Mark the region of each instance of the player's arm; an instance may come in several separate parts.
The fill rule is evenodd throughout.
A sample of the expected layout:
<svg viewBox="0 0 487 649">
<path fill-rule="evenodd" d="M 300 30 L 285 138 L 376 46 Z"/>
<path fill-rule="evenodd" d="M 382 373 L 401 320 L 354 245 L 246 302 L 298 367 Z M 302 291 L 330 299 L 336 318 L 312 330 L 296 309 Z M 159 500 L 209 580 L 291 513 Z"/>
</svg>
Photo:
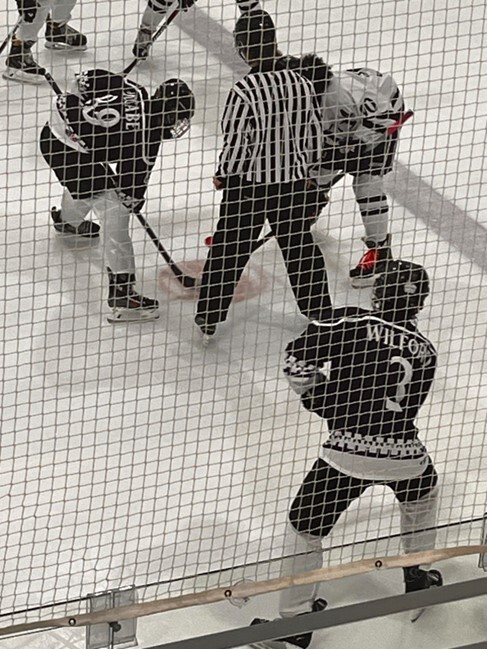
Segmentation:
<svg viewBox="0 0 487 649">
<path fill-rule="evenodd" d="M 330 357 L 330 347 L 332 336 L 332 327 L 323 326 L 323 323 L 311 323 L 301 336 L 289 343 L 286 349 L 284 372 L 291 388 L 300 396 L 304 395 L 326 379 L 321 370 Z"/>
<path fill-rule="evenodd" d="M 327 381 L 331 361 L 345 329 L 350 319 L 364 311 L 356 307 L 341 307 L 335 309 L 331 309 L 329 318 L 310 323 L 302 335 L 287 345 L 284 369 L 284 373 L 292 389 L 298 394 L 302 396 L 310 392 Z"/>
<path fill-rule="evenodd" d="M 126 158 L 116 165 L 117 177 L 117 187 L 119 196 L 124 205 L 132 211 L 137 212 L 141 210 L 145 201 L 145 197 L 151 172 L 155 164 L 156 158 L 148 158 L 143 155 L 143 151 L 141 146 L 133 146 L 133 156 L 128 153 Z"/>
<path fill-rule="evenodd" d="M 121 150 L 123 158 L 116 165 L 119 195 L 125 206 L 134 211 L 140 211 L 144 203 L 144 199 L 151 173 L 155 165 L 160 148 L 163 139 L 172 139 L 172 135 L 165 132 L 170 130 L 164 128 L 162 121 L 162 103 L 158 101 L 157 106 L 161 103 L 160 110 L 148 115 L 148 126 L 145 131 L 141 130 L 133 132 L 130 138 L 125 137 L 125 143 Z"/>
</svg>

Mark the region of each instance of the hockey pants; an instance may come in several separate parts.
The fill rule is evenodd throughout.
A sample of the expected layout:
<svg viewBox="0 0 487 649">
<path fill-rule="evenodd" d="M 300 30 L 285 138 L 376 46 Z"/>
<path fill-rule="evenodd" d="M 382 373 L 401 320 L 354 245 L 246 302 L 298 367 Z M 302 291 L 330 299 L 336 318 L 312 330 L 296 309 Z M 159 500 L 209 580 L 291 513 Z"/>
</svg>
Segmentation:
<svg viewBox="0 0 487 649">
<path fill-rule="evenodd" d="M 381 484 L 392 489 L 400 506 L 402 543 L 405 554 L 433 549 L 436 537 L 435 527 L 438 496 L 437 483 L 438 477 L 430 459 L 422 475 L 413 479 L 385 483 L 353 478 L 334 469 L 323 460 L 318 459 L 304 480 L 291 506 L 286 532 L 285 547 L 285 555 L 295 555 L 283 560 L 282 576 L 309 571 L 321 568 L 323 564 L 322 540 L 330 533 L 343 512 L 372 485 Z M 310 611 L 313 602 L 317 597 L 318 583 L 281 590 L 279 609 L 282 617 L 289 617 Z"/>
</svg>

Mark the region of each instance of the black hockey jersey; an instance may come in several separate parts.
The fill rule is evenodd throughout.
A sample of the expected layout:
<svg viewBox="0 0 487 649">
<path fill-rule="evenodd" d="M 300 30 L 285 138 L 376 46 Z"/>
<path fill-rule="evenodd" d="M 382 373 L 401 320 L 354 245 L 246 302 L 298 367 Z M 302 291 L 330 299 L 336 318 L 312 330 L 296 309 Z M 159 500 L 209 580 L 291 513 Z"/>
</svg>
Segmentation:
<svg viewBox="0 0 487 649">
<path fill-rule="evenodd" d="M 334 309 L 334 316 L 327 322 L 312 322 L 303 334 L 288 345 L 285 372 L 291 384 L 301 394 L 304 407 L 326 419 L 330 431 L 340 430 L 370 436 L 398 435 L 403 438 L 414 438 L 417 432 L 414 421 L 429 392 L 434 377 L 438 355 L 432 344 L 418 332 L 413 323 L 401 326 L 382 319 L 372 312 L 353 307 Z"/>
<path fill-rule="evenodd" d="M 146 190 L 150 173 L 155 163 L 162 139 L 173 139 L 169 129 L 163 128 L 163 100 L 149 98 L 147 91 L 141 86 L 119 75 L 105 71 L 87 71 L 85 79 L 93 72 L 99 73 L 91 76 L 83 86 L 83 74 L 78 80 L 79 94 L 69 93 L 56 97 L 56 110 L 64 124 L 67 142 L 72 142 L 78 149 L 91 154 L 94 162 L 115 164 L 114 183 L 129 203 L 141 200 Z"/>
</svg>

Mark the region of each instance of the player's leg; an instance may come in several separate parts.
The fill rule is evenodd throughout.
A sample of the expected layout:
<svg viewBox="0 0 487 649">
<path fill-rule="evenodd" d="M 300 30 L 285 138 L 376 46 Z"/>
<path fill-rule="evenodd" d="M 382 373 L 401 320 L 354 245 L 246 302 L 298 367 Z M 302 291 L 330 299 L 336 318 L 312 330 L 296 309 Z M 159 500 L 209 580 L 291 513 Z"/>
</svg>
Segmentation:
<svg viewBox="0 0 487 649">
<path fill-rule="evenodd" d="M 350 505 L 357 498 L 370 486 L 371 482 L 353 478 L 337 471 L 320 458 L 306 476 L 291 506 L 287 525 L 284 552 L 289 558 L 283 559 L 282 576 L 310 571 L 321 568 L 323 563 L 322 540 L 329 535 L 341 515 Z M 324 609 L 327 604 L 325 600 L 318 598 L 318 584 L 293 587 L 280 592 L 279 611 L 281 617 L 290 617 Z M 307 648 L 312 638 L 311 632 L 262 644 L 267 648 L 280 649 L 285 646 Z M 252 624 L 265 621 L 258 617 Z"/>
<path fill-rule="evenodd" d="M 406 554 L 431 550 L 435 548 L 438 498 L 438 477 L 430 458 L 422 475 L 417 478 L 389 484 L 394 491 L 399 504 L 401 515 L 401 529 L 403 550 Z M 437 570 L 430 570 L 430 564 L 422 564 L 403 569 L 406 592 L 413 592 L 443 585 L 441 573 Z M 422 611 L 418 610 L 413 613 L 411 618 L 413 621 L 418 618 Z"/>
<path fill-rule="evenodd" d="M 143 13 L 135 42 L 132 51 L 134 56 L 139 59 L 147 59 L 152 43 L 152 38 L 157 28 L 162 21 L 172 3 L 171 0 L 148 0 L 146 7 Z"/>
<path fill-rule="evenodd" d="M 47 124 L 41 131 L 40 140 L 40 146 L 41 152 L 46 162 L 53 171 L 64 189 L 61 205 L 61 209 L 54 207 L 51 211 L 51 216 L 55 230 L 63 234 L 74 235 L 85 237 L 97 237 L 100 229 L 99 225 L 86 218 L 92 208 L 91 199 L 94 193 L 103 191 L 108 187 L 107 182 L 106 170 L 102 165 L 92 164 L 90 156 L 72 149 L 56 138 Z"/>
<path fill-rule="evenodd" d="M 107 267 L 109 281 L 108 304 L 113 310 L 113 314 L 108 317 L 108 322 L 126 322 L 158 319 L 158 301 L 143 296 L 136 292 L 135 287 L 136 278 L 135 269 L 135 257 L 129 228 L 131 211 L 123 205 L 115 190 L 111 189 L 94 197 L 93 202 L 93 210 L 103 224 L 104 246 L 104 254 Z"/>
<path fill-rule="evenodd" d="M 86 36 L 75 29 L 68 24 L 72 16 L 72 12 L 77 0 L 51 0 L 51 14 L 46 23 L 45 42 L 45 47 L 49 49 L 63 49 L 79 51 L 83 51 L 87 49 L 87 40 Z"/>
<path fill-rule="evenodd" d="M 135 57 L 142 60 L 147 59 L 152 44 L 152 40 L 155 32 L 167 13 L 174 0 L 148 0 L 141 21 L 132 52 Z M 180 11 L 186 11 L 193 5 L 196 0 L 179 0 L 178 3 Z"/>
<path fill-rule="evenodd" d="M 234 294 L 235 288 L 251 255 L 252 245 L 258 238 L 265 222 L 265 212 L 259 199 L 255 194 L 256 190 L 252 190 L 244 184 L 225 188 L 220 208 L 220 215 L 203 271 L 195 321 L 205 335 L 210 336 L 215 333 L 217 324 L 225 320 Z"/>
<path fill-rule="evenodd" d="M 391 171 L 398 143 L 398 135 L 394 134 L 377 146 L 370 152 L 361 153 L 358 160 L 351 160 L 349 165 L 356 168 L 352 174 L 353 178 L 353 188 L 364 226 L 365 232 L 363 240 L 368 248 L 355 268 L 351 269 L 350 274 L 351 285 L 356 288 L 360 288 L 373 285 L 375 278 L 383 272 L 392 255 L 390 244 L 391 240 L 389 222 L 389 202 L 384 190 L 384 176 Z"/>
<path fill-rule="evenodd" d="M 16 0 L 19 13 L 22 17 L 22 21 L 17 31 L 13 36 L 10 49 L 6 61 L 6 66 L 2 76 L 7 79 L 26 83 L 37 84 L 44 82 L 45 69 L 36 62 L 32 54 L 32 48 L 38 38 L 39 32 L 46 20 L 49 10 L 49 0 Z"/>
<path fill-rule="evenodd" d="M 376 278 L 384 269 L 388 261 L 392 259 L 392 254 L 390 246 L 389 221 L 389 208 L 388 199 L 384 191 L 383 176 L 373 175 L 369 173 L 362 173 L 353 176 L 353 188 L 358 206 L 361 214 L 365 230 L 365 235 L 363 239 L 367 249 L 355 268 L 351 269 L 350 274 L 351 285 L 356 288 L 371 286 Z"/>
<path fill-rule="evenodd" d="M 301 312 L 311 319 L 323 317 L 329 310 L 331 306 L 325 262 L 322 252 L 315 242 L 311 233 L 311 225 L 310 216 L 317 211 L 318 195 L 314 189 L 306 190 L 304 180 L 279 186 L 275 203 L 270 202 L 267 217 L 281 251 L 292 289 Z"/>
</svg>

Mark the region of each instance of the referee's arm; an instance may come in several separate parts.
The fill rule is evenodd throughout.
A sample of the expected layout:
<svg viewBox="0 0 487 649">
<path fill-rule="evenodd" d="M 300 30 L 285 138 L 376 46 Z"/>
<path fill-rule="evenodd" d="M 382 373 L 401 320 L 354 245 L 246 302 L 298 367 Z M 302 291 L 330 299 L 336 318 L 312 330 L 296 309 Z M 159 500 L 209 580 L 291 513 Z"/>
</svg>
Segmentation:
<svg viewBox="0 0 487 649">
<path fill-rule="evenodd" d="M 307 142 L 307 147 L 309 152 L 308 169 L 308 173 L 314 171 L 316 172 L 320 165 L 323 151 L 323 120 L 321 108 L 319 101 L 313 91 L 312 102 L 313 106 L 310 112 L 310 120 L 308 125 Z M 316 174 L 311 173 L 312 176 Z"/>
<path fill-rule="evenodd" d="M 250 105 L 247 99 L 239 92 L 235 88 L 231 90 L 227 99 L 221 123 L 224 140 L 215 177 L 223 186 L 224 180 L 227 176 L 239 174 L 243 173 L 247 150 L 247 138 L 248 118 L 251 111 Z"/>
</svg>

